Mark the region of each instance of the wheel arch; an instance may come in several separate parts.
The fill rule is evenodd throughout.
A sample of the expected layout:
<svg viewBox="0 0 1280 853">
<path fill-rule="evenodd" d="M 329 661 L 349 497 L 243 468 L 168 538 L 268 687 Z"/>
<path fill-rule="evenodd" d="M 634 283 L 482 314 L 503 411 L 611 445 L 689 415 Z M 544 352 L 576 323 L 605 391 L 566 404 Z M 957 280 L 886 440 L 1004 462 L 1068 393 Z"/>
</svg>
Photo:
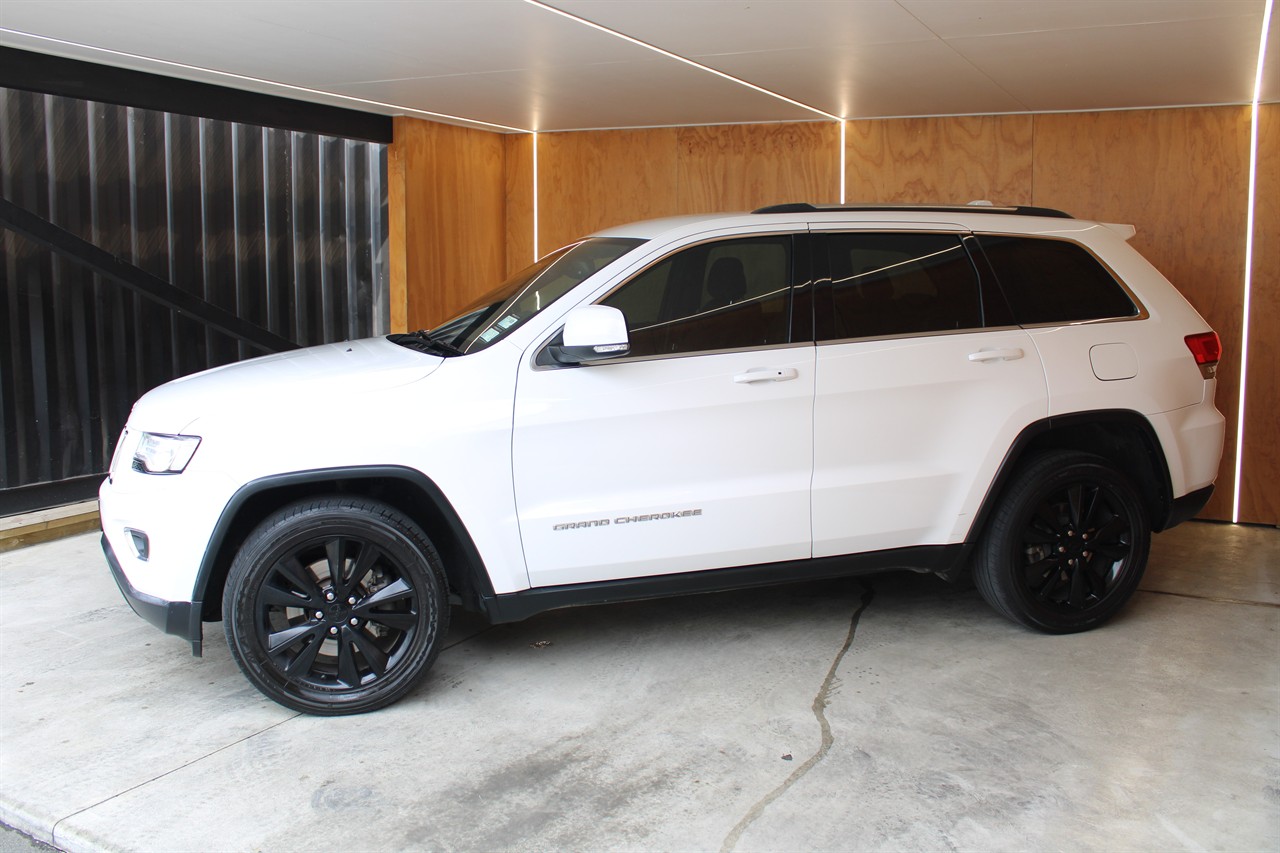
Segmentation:
<svg viewBox="0 0 1280 853">
<path fill-rule="evenodd" d="M 366 466 L 302 471 L 268 476 L 243 485 L 229 500 L 212 533 L 198 572 L 194 591 L 202 621 L 221 621 L 223 590 L 234 555 L 251 531 L 270 513 L 294 501 L 325 495 L 355 495 L 381 500 L 407 515 L 424 530 L 439 552 L 445 568 L 451 601 L 471 610 L 484 611 L 484 601 L 493 597 L 493 590 L 479 552 L 449 500 L 434 482 L 420 471 L 401 466 Z"/>
<path fill-rule="evenodd" d="M 979 540 L 1010 481 L 1024 460 L 1035 454 L 1050 450 L 1075 450 L 1100 456 L 1111 462 L 1134 483 L 1148 512 L 1152 530 L 1157 533 L 1176 523 L 1172 518 L 1174 504 L 1170 474 L 1160 441 L 1148 419 L 1140 413 L 1130 410 L 1099 410 L 1053 416 L 1034 422 L 1023 429 L 1006 454 L 971 526 L 965 541 L 973 545 Z"/>
</svg>

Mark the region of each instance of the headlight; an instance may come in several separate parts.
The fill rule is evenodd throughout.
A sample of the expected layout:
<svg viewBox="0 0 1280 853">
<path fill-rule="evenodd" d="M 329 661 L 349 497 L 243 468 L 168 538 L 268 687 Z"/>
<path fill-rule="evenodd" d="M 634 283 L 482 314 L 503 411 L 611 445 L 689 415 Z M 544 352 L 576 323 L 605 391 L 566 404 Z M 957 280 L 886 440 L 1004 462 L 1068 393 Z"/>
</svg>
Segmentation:
<svg viewBox="0 0 1280 853">
<path fill-rule="evenodd" d="M 191 459 L 202 439 L 197 436 L 171 435 L 143 433 L 133 457 L 132 468 L 136 471 L 152 474 L 177 474 L 183 471 Z"/>
</svg>

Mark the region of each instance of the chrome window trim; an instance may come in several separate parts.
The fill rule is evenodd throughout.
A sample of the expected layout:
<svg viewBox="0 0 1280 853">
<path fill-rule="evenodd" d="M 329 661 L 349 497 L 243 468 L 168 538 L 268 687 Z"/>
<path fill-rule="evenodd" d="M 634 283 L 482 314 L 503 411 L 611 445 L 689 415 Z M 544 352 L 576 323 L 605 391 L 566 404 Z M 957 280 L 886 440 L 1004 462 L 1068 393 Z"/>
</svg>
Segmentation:
<svg viewBox="0 0 1280 853">
<path fill-rule="evenodd" d="M 1012 331 L 1019 331 L 1024 328 L 1016 325 L 1007 325 L 995 327 L 979 327 L 951 330 L 938 330 L 934 331 L 874 336 L 834 339 L 819 341 L 816 346 L 825 346 L 869 342 L 903 340 L 912 340 L 920 338 L 993 333 L 1006 333 Z"/>
<path fill-rule="evenodd" d="M 750 352 L 765 352 L 777 350 L 797 348 L 812 348 L 816 344 L 812 341 L 783 343 L 752 347 L 693 351 L 658 355 L 630 356 L 601 360 L 589 363 L 568 365 L 541 365 L 537 363 L 538 356 L 562 330 L 564 326 L 560 326 L 537 347 L 532 348 L 532 354 L 529 359 L 529 368 L 535 371 L 552 371 L 583 368 L 592 369 L 616 365 L 641 363 L 717 355 Z"/>
</svg>

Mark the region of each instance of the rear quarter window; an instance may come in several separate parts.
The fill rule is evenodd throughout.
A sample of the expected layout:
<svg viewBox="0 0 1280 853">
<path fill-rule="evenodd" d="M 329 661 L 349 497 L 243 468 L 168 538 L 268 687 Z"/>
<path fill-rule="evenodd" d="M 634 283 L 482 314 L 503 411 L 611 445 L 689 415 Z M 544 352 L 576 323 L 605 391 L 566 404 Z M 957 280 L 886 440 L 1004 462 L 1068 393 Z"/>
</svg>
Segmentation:
<svg viewBox="0 0 1280 853">
<path fill-rule="evenodd" d="M 1021 325 L 1076 322 L 1138 316 L 1139 310 L 1126 291 L 1105 267 L 1088 250 L 1068 240 L 1006 236 L 979 235 L 980 243 L 1009 302 L 1016 322 Z"/>
</svg>

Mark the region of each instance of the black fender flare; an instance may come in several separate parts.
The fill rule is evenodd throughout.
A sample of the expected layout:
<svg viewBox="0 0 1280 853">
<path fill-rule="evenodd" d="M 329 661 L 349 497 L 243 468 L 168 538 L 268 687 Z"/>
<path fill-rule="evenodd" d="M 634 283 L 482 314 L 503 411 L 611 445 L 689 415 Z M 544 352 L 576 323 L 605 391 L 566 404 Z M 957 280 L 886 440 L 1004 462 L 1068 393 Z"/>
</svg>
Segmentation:
<svg viewBox="0 0 1280 853">
<path fill-rule="evenodd" d="M 373 465 L 314 469 L 270 475 L 250 481 L 239 488 L 227 502 L 208 540 L 193 589 L 193 608 L 199 613 L 206 599 L 210 581 L 217 571 L 226 541 L 242 510 L 250 500 L 267 492 L 317 483 L 350 482 L 401 481 L 421 491 L 434 506 L 460 548 L 464 557 L 467 589 L 463 591 L 464 603 L 472 606 L 492 598 L 494 594 L 490 578 L 475 543 L 454 508 L 441 489 L 426 475 L 417 469 L 395 465 Z"/>
</svg>

